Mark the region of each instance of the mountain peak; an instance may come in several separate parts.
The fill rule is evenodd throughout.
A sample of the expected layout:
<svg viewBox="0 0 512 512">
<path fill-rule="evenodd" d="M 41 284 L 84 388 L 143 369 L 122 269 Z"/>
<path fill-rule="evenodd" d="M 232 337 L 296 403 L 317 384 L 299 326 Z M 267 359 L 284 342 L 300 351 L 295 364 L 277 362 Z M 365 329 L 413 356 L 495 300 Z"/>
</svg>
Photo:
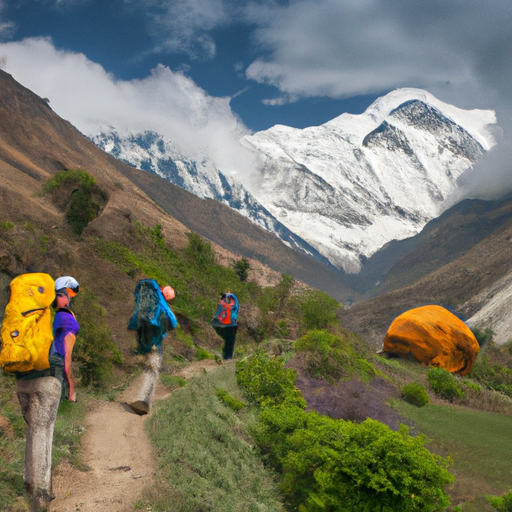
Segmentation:
<svg viewBox="0 0 512 512">
<path fill-rule="evenodd" d="M 201 197 L 214 199 L 228 205 L 260 226 L 274 233 L 287 244 L 349 273 L 358 273 L 364 261 L 391 240 L 399 240 L 415 235 L 425 224 L 443 211 L 443 202 L 457 187 L 457 178 L 495 144 L 490 127 L 496 123 L 495 112 L 480 110 L 463 110 L 443 102 L 421 89 L 406 88 L 393 91 L 377 100 L 361 115 L 343 114 L 322 125 L 299 129 L 281 125 L 242 138 L 240 142 L 254 153 L 260 164 L 255 170 L 231 175 L 222 172 L 209 156 L 199 158 L 181 154 L 174 145 L 157 134 L 143 134 L 115 139 L 114 145 L 104 143 L 114 139 L 107 134 L 94 139 L 100 147 L 126 162 L 154 173 Z"/>
</svg>

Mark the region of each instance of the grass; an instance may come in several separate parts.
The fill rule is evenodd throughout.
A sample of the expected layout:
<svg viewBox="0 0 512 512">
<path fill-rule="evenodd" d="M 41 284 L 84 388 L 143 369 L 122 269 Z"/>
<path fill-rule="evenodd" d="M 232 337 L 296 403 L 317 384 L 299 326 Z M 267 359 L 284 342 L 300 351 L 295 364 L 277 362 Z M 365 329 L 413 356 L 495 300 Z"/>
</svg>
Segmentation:
<svg viewBox="0 0 512 512">
<path fill-rule="evenodd" d="M 417 432 L 426 435 L 431 441 L 429 449 L 443 456 L 451 456 L 454 464 L 450 470 L 456 477 L 455 483 L 451 485 L 449 491 L 454 505 L 462 505 L 463 512 L 484 512 L 495 510 L 484 500 L 484 495 L 500 495 L 510 488 L 510 461 L 512 457 L 512 443 L 510 443 L 510 433 L 512 429 L 512 417 L 500 414 L 454 406 L 430 404 L 419 408 L 401 401 L 398 406 L 399 412 L 415 422 Z"/>
<path fill-rule="evenodd" d="M 85 416 L 86 408 L 86 403 L 81 395 L 76 403 L 72 403 L 64 399 L 60 405 L 55 426 L 53 442 L 52 459 L 52 467 L 55 468 L 62 460 L 66 459 L 79 469 L 86 470 L 87 468 L 83 466 L 79 459 L 79 452 L 82 435 L 84 431 L 83 420 Z"/>
<path fill-rule="evenodd" d="M 169 510 L 169 503 L 173 504 L 173 512 L 205 511 L 214 512 L 234 512 L 283 511 L 279 494 L 272 475 L 263 465 L 258 451 L 253 445 L 246 428 L 254 421 L 254 413 L 247 406 L 237 412 L 218 398 L 220 389 L 236 400 L 241 402 L 242 398 L 236 382 L 234 365 L 227 365 L 216 370 L 192 379 L 186 387 L 175 391 L 167 400 L 158 403 L 147 423 L 148 432 L 155 445 L 162 471 L 160 479 L 136 506 L 140 509 L 161 512 Z"/>
</svg>

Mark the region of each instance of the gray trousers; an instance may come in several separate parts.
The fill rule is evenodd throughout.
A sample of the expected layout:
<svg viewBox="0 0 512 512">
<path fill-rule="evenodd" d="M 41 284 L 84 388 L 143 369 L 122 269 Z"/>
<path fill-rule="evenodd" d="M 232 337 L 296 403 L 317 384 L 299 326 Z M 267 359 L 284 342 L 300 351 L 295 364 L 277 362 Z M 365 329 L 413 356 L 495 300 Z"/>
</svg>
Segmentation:
<svg viewBox="0 0 512 512">
<path fill-rule="evenodd" d="M 50 376 L 18 381 L 17 394 L 27 426 L 23 479 L 31 500 L 31 512 L 47 510 L 48 503 L 51 499 L 51 469 L 53 436 L 56 418 L 61 396 L 61 382 L 55 377 Z"/>
</svg>

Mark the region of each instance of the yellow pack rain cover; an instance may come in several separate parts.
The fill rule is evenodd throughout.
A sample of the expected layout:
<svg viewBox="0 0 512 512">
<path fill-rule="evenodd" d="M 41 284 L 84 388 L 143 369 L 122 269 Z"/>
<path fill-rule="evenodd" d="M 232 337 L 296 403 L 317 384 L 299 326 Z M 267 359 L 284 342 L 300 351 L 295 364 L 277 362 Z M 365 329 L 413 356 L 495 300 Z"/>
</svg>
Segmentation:
<svg viewBox="0 0 512 512">
<path fill-rule="evenodd" d="M 54 281 L 52 277 L 45 273 L 29 273 L 18 276 L 12 280 L 10 286 L 10 298 L 6 308 L 0 332 L 1 339 L 0 356 L 0 365 L 5 371 L 24 372 L 49 368 L 48 358 L 50 346 L 53 340 L 51 311 L 49 307 L 55 298 Z"/>
</svg>

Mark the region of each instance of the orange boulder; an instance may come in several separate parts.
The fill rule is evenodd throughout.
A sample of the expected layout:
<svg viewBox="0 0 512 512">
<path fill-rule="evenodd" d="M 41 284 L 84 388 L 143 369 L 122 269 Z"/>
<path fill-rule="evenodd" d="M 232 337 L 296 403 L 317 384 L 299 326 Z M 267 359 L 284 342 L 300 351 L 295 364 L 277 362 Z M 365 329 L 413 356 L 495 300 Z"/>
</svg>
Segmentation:
<svg viewBox="0 0 512 512">
<path fill-rule="evenodd" d="M 445 308 L 435 305 L 429 305 L 409 310 L 398 316 L 391 324 L 385 337 L 382 352 L 401 357 L 411 355 L 424 364 L 443 368 L 453 373 L 468 374 L 471 370 L 479 350 L 478 342 L 468 326 L 460 319 Z"/>
</svg>

